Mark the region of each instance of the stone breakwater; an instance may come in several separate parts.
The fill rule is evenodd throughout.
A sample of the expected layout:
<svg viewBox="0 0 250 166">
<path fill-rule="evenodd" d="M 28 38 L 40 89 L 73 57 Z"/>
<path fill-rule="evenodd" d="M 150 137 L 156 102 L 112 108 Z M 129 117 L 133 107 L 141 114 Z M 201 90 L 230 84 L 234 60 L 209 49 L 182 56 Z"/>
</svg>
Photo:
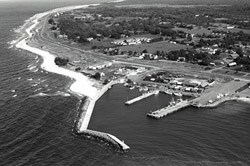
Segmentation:
<svg viewBox="0 0 250 166">
<path fill-rule="evenodd" d="M 90 138 L 94 138 L 94 139 L 103 141 L 107 143 L 116 149 L 119 149 L 119 151 L 127 151 L 131 148 L 130 147 L 126 145 L 123 141 L 121 141 L 116 137 L 108 133 L 98 132 L 100 131 L 95 131 L 87 129 L 89 124 L 96 101 L 107 91 L 114 85 L 120 82 L 119 80 L 115 80 L 117 81 L 112 81 L 106 85 L 102 87 L 102 88 L 97 95 L 93 98 L 88 97 L 84 97 L 81 102 L 78 109 L 79 111 L 79 119 L 76 123 L 76 127 L 77 133 L 83 134 L 84 135 Z"/>
</svg>

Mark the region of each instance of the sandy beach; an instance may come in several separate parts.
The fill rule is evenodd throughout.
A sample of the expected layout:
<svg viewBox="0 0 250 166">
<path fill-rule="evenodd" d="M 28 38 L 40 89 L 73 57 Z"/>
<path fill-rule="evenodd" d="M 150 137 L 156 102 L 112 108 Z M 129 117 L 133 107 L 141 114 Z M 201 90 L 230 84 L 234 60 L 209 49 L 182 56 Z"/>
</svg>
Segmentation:
<svg viewBox="0 0 250 166">
<path fill-rule="evenodd" d="M 100 4 L 90 4 L 90 5 L 74 6 L 60 8 L 49 11 L 42 13 L 37 14 L 32 17 L 26 21 L 24 25 L 20 28 L 20 32 L 24 31 L 24 29 L 28 36 L 21 39 L 16 43 L 16 47 L 33 53 L 39 55 L 43 58 L 43 63 L 41 64 L 41 68 L 49 72 L 50 72 L 66 76 L 71 78 L 75 80 L 73 84 L 70 86 L 70 90 L 74 93 L 75 93 L 81 96 L 87 96 L 90 98 L 94 99 L 98 93 L 98 90 L 94 86 L 95 83 L 91 81 L 89 77 L 82 75 L 84 74 L 79 73 L 60 67 L 57 66 L 54 62 L 54 60 L 56 56 L 46 51 L 33 47 L 32 47 L 27 44 L 27 40 L 33 36 L 32 31 L 36 31 L 38 29 L 35 29 L 39 22 L 38 20 L 49 14 L 53 14 L 51 13 L 66 11 L 81 8 L 85 8 L 89 6 L 98 5 Z"/>
</svg>

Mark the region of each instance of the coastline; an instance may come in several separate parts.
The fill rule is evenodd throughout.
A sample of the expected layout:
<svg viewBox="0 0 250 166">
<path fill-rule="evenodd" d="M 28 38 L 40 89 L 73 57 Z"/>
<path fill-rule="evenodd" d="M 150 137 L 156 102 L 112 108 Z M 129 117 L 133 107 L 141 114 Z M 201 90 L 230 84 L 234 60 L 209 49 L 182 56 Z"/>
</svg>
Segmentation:
<svg viewBox="0 0 250 166">
<path fill-rule="evenodd" d="M 26 20 L 24 25 L 14 31 L 22 36 L 21 37 L 9 43 L 17 48 L 33 53 L 42 57 L 43 61 L 41 65 L 40 64 L 41 68 L 49 72 L 69 77 L 69 78 L 74 79 L 70 82 L 69 91 L 75 94 L 81 98 L 86 97 L 91 102 L 87 106 L 87 110 L 83 111 L 78 122 L 76 131 L 80 134 L 88 133 L 88 129 L 87 129 L 92 113 L 94 109 L 95 103 L 109 88 L 111 86 L 119 82 L 116 81 L 110 82 L 111 83 L 96 89 L 95 85 L 96 83 L 89 78 L 80 73 L 67 69 L 58 66 L 53 62 L 56 56 L 47 51 L 34 47 L 28 45 L 27 41 L 32 38 L 34 34 L 32 32 L 37 31 L 36 26 L 40 23 L 39 20 L 48 15 L 57 12 L 63 12 L 76 9 L 82 8 L 86 8 L 90 6 L 96 6 L 101 4 L 91 4 L 87 5 L 83 5 L 64 7 L 41 13 L 39 13 Z M 92 131 L 91 136 L 106 140 L 103 135 L 111 135 L 107 141 L 114 142 L 119 145 L 122 151 L 126 151 L 130 149 L 129 147 L 113 135 L 106 133 L 101 135 L 96 131 Z M 117 2 L 122 2 L 121 0 Z"/>
<path fill-rule="evenodd" d="M 71 10 L 79 8 L 85 8 L 91 5 L 81 5 L 83 6 L 79 6 L 65 7 L 56 9 L 46 12 L 37 14 L 32 17 L 26 21 L 25 20 L 25 25 L 21 27 L 21 32 L 23 28 L 24 30 L 25 28 L 26 37 L 22 37 L 15 45 L 16 47 L 33 53 L 41 56 L 43 60 L 43 63 L 41 64 L 41 68 L 49 72 L 50 72 L 66 76 L 71 78 L 75 80 L 74 81 L 70 86 L 70 91 L 71 91 L 81 96 L 88 96 L 92 98 L 96 95 L 98 91 L 97 89 L 93 87 L 94 83 L 90 81 L 88 77 L 76 72 L 63 68 L 57 66 L 54 62 L 54 60 L 56 56 L 46 51 L 27 45 L 27 40 L 31 38 L 33 34 L 32 35 L 32 30 L 39 24 L 38 20 L 49 14 L 51 14 L 55 12 Z M 92 6 L 95 5 L 100 5 L 98 4 L 91 4 Z M 28 26 L 27 28 L 25 27 Z"/>
</svg>

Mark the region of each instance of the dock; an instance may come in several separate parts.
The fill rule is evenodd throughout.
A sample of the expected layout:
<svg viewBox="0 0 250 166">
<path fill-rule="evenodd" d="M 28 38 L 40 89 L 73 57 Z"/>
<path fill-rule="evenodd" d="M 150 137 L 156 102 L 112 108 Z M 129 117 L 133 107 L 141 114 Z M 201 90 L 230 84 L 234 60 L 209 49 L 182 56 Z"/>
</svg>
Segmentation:
<svg viewBox="0 0 250 166">
<path fill-rule="evenodd" d="M 148 113 L 147 116 L 150 117 L 157 119 L 161 118 L 168 115 L 178 111 L 179 110 L 187 107 L 190 106 L 190 102 L 188 101 L 183 101 L 181 102 L 180 102 L 176 104 L 173 106 L 169 106 L 155 111 L 151 113 Z"/>
<path fill-rule="evenodd" d="M 130 105 L 135 103 L 141 100 L 146 98 L 155 94 L 158 94 L 160 92 L 158 91 L 154 91 L 146 93 L 145 93 L 140 96 L 126 102 L 125 101 L 125 105 Z"/>
</svg>

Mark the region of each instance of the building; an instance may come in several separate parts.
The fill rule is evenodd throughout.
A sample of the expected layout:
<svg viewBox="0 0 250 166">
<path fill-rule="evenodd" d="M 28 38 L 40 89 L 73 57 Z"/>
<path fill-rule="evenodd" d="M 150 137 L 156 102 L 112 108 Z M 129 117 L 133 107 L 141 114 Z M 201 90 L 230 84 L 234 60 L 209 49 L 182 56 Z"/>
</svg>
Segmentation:
<svg viewBox="0 0 250 166">
<path fill-rule="evenodd" d="M 227 57 L 230 59 L 234 60 L 239 57 L 239 54 L 235 53 L 231 54 Z"/>
<path fill-rule="evenodd" d="M 236 62 L 232 62 L 228 64 L 228 67 L 232 67 L 237 65 L 237 63 Z"/>
</svg>

